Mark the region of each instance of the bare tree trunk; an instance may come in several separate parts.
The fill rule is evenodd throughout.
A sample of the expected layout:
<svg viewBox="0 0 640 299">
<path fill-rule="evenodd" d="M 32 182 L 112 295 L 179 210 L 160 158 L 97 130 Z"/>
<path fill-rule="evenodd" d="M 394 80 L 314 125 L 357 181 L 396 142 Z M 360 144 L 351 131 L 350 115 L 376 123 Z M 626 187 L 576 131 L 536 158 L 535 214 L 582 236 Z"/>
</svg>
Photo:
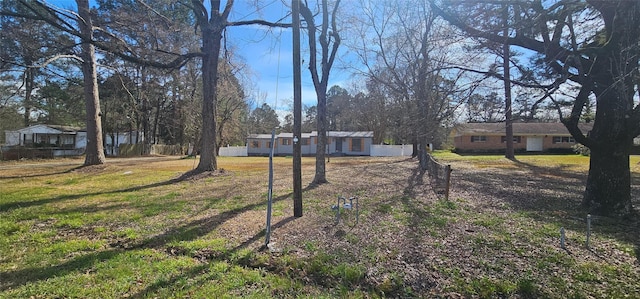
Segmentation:
<svg viewBox="0 0 640 299">
<path fill-rule="evenodd" d="M 33 92 L 34 87 L 34 83 L 35 69 L 28 66 L 24 73 L 25 95 L 23 105 L 25 110 L 24 115 L 24 124 L 27 128 L 30 124 L 30 116 L 32 108 L 32 100 L 31 100 Z M 27 66 L 33 63 L 30 61 L 26 61 Z"/>
<path fill-rule="evenodd" d="M 95 52 L 95 47 L 91 44 L 93 27 L 90 13 L 88 0 L 76 0 L 80 20 L 78 21 L 82 37 L 82 51 L 81 56 L 83 60 L 82 67 L 86 113 L 87 146 L 84 166 L 104 164 L 106 161 L 104 150 L 101 121 L 101 117 L 98 88 Z"/>
<path fill-rule="evenodd" d="M 630 194 L 630 190 L 631 177 L 629 165 L 629 156 L 631 141 L 625 146 L 607 145 L 600 149 L 591 149 L 589 174 L 587 180 L 583 201 L 583 205 L 589 209 L 591 213 L 606 215 L 628 215 L 632 210 Z"/>
<path fill-rule="evenodd" d="M 202 49 L 205 54 L 203 58 L 202 68 L 203 78 L 203 97 L 202 112 L 203 122 L 202 135 L 200 147 L 200 161 L 196 169 L 197 172 L 213 171 L 217 169 L 216 148 L 216 116 L 217 94 L 216 94 L 218 62 L 221 45 L 222 32 L 224 28 L 223 19 L 218 15 L 214 13 L 211 21 L 203 25 L 201 31 L 202 33 L 203 45 Z"/>
<path fill-rule="evenodd" d="M 503 34 L 505 38 L 505 42 L 503 44 L 503 57 L 504 79 L 505 98 L 506 142 L 506 148 L 505 157 L 511 160 L 515 160 L 513 140 L 513 129 L 511 88 L 510 75 L 510 47 L 507 41 L 509 34 L 508 22 L 509 12 L 508 14 L 509 7 L 505 5 L 503 16 L 504 28 Z"/>
<path fill-rule="evenodd" d="M 217 142 L 215 150 L 215 155 L 218 156 L 219 156 L 219 151 L 222 146 L 224 146 L 223 132 L 225 124 L 227 120 L 227 118 L 224 118 L 220 123 L 219 127 L 217 129 L 217 134 L 218 134 L 217 138 Z"/>
<path fill-rule="evenodd" d="M 633 86 L 632 79 L 614 80 L 622 76 L 612 76 L 610 66 L 615 65 L 613 61 L 620 61 L 618 56 L 617 59 L 602 59 L 592 70 L 595 76 L 600 76 L 600 82 L 605 83 L 600 87 L 593 88 L 597 98 L 596 116 L 593 128 L 589 135 L 592 142 L 588 143 L 590 150 L 590 166 L 583 199 L 583 204 L 591 213 L 616 216 L 621 215 L 628 215 L 632 212 L 631 195 L 631 176 L 629 158 L 635 134 L 631 128 L 637 120 L 628 121 L 629 111 L 633 104 L 633 89 L 621 86 Z"/>
<path fill-rule="evenodd" d="M 325 171 L 326 171 L 326 146 L 327 142 L 326 105 L 326 85 L 324 90 L 317 90 L 316 92 L 318 100 L 317 109 L 317 131 L 318 133 L 316 149 L 316 160 L 315 175 L 313 181 L 314 184 L 323 184 L 327 182 Z"/>
<path fill-rule="evenodd" d="M 328 4 L 328 0 L 321 0 L 322 12 L 322 24 L 318 41 L 316 41 L 316 32 L 315 17 L 306 5 L 300 2 L 300 13 L 307 24 L 310 51 L 309 68 L 314 85 L 318 101 L 317 108 L 317 127 L 318 133 L 316 151 L 316 169 L 315 176 L 313 180 L 313 184 L 322 184 L 327 182 L 325 171 L 326 167 L 325 163 L 326 139 L 326 130 L 327 126 L 326 117 L 327 106 L 326 101 L 326 94 L 330 71 L 334 61 L 339 46 L 341 41 L 336 22 L 336 13 L 339 6 L 340 0 L 335 2 L 330 14 Z M 321 70 L 318 72 L 316 52 L 317 47 L 316 43 L 320 44 L 321 57 L 320 66 Z"/>
<path fill-rule="evenodd" d="M 157 99 L 157 101 L 154 121 L 153 128 L 152 133 L 153 131 L 153 144 L 158 144 L 159 140 L 158 133 L 159 120 L 161 116 L 161 113 L 160 113 L 164 106 L 166 102 L 166 99 Z"/>
</svg>

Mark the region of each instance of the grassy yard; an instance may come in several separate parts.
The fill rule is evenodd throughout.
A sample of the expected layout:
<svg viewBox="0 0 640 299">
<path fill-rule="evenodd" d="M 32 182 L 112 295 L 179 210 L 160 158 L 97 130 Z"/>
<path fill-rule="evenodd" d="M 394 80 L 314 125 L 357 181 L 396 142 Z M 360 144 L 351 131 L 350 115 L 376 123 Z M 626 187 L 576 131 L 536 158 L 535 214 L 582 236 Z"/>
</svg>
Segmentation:
<svg viewBox="0 0 640 299">
<path fill-rule="evenodd" d="M 291 157 L 275 158 L 275 173 L 272 246 L 264 250 L 268 158 L 219 158 L 221 172 L 183 179 L 180 175 L 194 168 L 198 161 L 176 157 L 157 157 L 109 160 L 107 165 L 81 168 L 82 160 L 0 162 L 0 298 L 280 298 L 284 297 L 323 298 L 430 297 L 603 298 L 640 297 L 639 232 L 638 219 L 619 220 L 594 217 L 590 248 L 585 248 L 584 215 L 578 206 L 589 159 L 581 156 L 517 156 L 517 163 L 497 156 L 464 156 L 448 153 L 435 153 L 438 159 L 453 166 L 453 183 L 449 201 L 441 199 L 430 188 L 428 176 L 419 172 L 416 161 L 403 158 L 332 158 L 327 165 L 328 185 L 308 186 L 313 177 L 315 160 L 303 157 L 304 217 L 293 216 Z M 340 223 L 331 207 L 338 196 L 358 196 L 359 204 L 357 219 L 355 210 L 343 210 Z M 634 174 L 634 196 L 638 199 L 639 159 L 634 157 L 631 163 Z M 566 229 L 566 250 L 559 247 L 559 228 Z"/>
</svg>

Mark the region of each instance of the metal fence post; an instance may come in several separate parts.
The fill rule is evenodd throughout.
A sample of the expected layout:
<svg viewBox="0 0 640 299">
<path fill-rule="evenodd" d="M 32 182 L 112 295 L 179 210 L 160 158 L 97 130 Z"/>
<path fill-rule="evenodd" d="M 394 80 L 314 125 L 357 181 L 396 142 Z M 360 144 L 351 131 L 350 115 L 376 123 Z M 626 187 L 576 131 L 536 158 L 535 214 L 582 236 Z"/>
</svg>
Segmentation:
<svg viewBox="0 0 640 299">
<path fill-rule="evenodd" d="M 450 184 L 450 178 L 452 170 L 450 165 L 446 165 L 445 169 L 446 183 L 445 196 L 445 200 L 449 200 Z"/>
</svg>

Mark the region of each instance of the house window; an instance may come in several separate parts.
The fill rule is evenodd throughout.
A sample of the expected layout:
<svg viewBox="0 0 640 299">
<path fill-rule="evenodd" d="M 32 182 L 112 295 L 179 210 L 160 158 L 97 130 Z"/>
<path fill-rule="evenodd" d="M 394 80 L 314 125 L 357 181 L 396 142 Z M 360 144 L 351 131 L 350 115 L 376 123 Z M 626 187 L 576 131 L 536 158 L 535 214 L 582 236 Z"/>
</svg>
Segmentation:
<svg viewBox="0 0 640 299">
<path fill-rule="evenodd" d="M 360 138 L 352 138 L 351 141 L 351 151 L 356 152 L 361 152 L 362 150 L 362 139 Z"/>
<path fill-rule="evenodd" d="M 289 138 L 283 138 L 282 141 L 282 145 L 290 145 L 292 144 L 292 140 Z"/>
<path fill-rule="evenodd" d="M 513 143 L 521 143 L 521 136 L 513 136 Z M 506 143 L 506 136 L 501 136 L 501 141 L 502 143 Z"/>
<path fill-rule="evenodd" d="M 73 148 L 75 144 L 75 137 L 72 135 L 62 135 L 61 138 L 61 147 L 66 148 Z"/>
<path fill-rule="evenodd" d="M 486 142 L 487 140 L 487 136 L 482 135 L 480 136 L 471 136 L 471 142 Z"/>
<path fill-rule="evenodd" d="M 37 147 L 57 147 L 58 145 L 58 139 L 57 135 L 48 134 L 42 133 L 36 133 L 34 142 Z"/>
<path fill-rule="evenodd" d="M 553 136 L 553 143 L 575 143 L 575 141 L 573 137 L 567 136 Z"/>
<path fill-rule="evenodd" d="M 259 141 L 255 140 L 253 141 L 252 142 L 252 148 L 259 148 L 260 146 L 260 145 Z"/>
<path fill-rule="evenodd" d="M 302 146 L 310 145 L 309 144 L 309 139 L 304 139 L 304 138 L 300 140 Z"/>
<path fill-rule="evenodd" d="M 33 135 L 31 134 L 24 134 L 24 139 L 23 144 L 25 145 L 29 145 L 33 144 Z"/>
<path fill-rule="evenodd" d="M 267 141 L 266 143 L 266 147 L 269 148 L 271 148 L 271 141 Z"/>
</svg>

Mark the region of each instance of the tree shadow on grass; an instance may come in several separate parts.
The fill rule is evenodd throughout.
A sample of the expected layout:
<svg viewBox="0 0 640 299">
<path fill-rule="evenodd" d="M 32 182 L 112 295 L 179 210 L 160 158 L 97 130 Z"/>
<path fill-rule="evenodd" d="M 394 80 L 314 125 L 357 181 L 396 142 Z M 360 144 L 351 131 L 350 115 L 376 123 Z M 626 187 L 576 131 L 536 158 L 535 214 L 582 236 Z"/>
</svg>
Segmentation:
<svg viewBox="0 0 640 299">
<path fill-rule="evenodd" d="M 6 176 L 0 175 L 0 180 L 11 179 L 31 178 L 52 176 L 71 173 L 77 170 L 82 168 L 84 166 L 78 166 L 65 170 L 50 172 L 33 174 L 23 175 L 18 175 Z"/>
<path fill-rule="evenodd" d="M 498 208 L 505 203 L 516 211 L 523 212 L 526 216 L 541 222 L 550 223 L 576 231 L 586 231 L 586 218 L 588 211 L 581 206 L 587 174 L 580 172 L 572 171 L 564 167 L 543 167 L 517 161 L 518 169 L 511 169 L 473 168 L 452 172 L 452 193 L 459 196 L 480 196 L 480 205 L 494 206 Z M 637 233 L 640 229 L 640 222 L 637 217 L 619 219 L 597 216 L 593 216 L 592 227 L 593 231 L 601 235 L 605 235 L 626 243 L 633 244 L 636 248 L 636 259 L 640 259 L 640 237 Z M 638 188 L 632 188 L 632 198 L 638 199 Z"/>
<path fill-rule="evenodd" d="M 182 280 L 196 277 L 202 275 L 205 270 L 210 267 L 206 264 L 202 264 L 194 267 L 185 273 L 173 276 L 170 278 L 157 281 L 145 288 L 132 295 L 130 298 L 145 298 L 152 294 L 153 294 L 165 287 L 173 285 Z M 260 238 L 265 237 L 265 231 L 261 231 L 232 249 L 225 251 L 224 254 L 210 256 L 206 256 L 205 259 L 209 262 L 217 262 L 230 260 L 233 256 L 241 250 L 247 248 L 251 244 L 259 240 Z M 280 221 L 272 226 L 272 230 L 284 226 L 284 225 L 297 219 L 296 217 L 290 216 Z M 246 263 L 250 263 L 250 261 L 246 261 Z M 248 267 L 252 265 L 244 265 Z"/>
<path fill-rule="evenodd" d="M 18 270 L 0 273 L 0 292 L 33 282 L 66 275 L 88 269 L 96 264 L 113 258 L 130 250 L 150 248 L 159 249 L 171 242 L 192 241 L 212 231 L 225 222 L 242 213 L 253 210 L 260 206 L 266 206 L 267 202 L 258 202 L 234 209 L 229 210 L 203 219 L 195 220 L 180 226 L 169 229 L 163 233 L 138 241 L 134 241 L 128 244 L 117 243 L 111 244 L 111 249 L 103 251 L 88 253 L 71 259 L 58 265 L 38 267 L 30 267 Z M 174 183 L 181 180 L 174 179 L 167 181 L 138 187 L 134 187 L 116 191 L 110 191 L 105 193 L 124 192 L 138 190 Z M 259 233 L 232 250 L 234 252 L 247 246 L 258 239 L 264 233 Z M 274 197 L 273 202 L 278 202 L 291 197 L 292 193 Z M 279 227 L 293 220 L 288 218 L 277 223 L 274 227 Z M 71 196 L 74 198 L 83 196 Z M 307 187 L 304 191 L 309 190 Z"/>
<path fill-rule="evenodd" d="M 26 202 L 23 201 L 19 202 L 13 202 L 2 204 L 0 204 L 0 212 L 5 212 L 17 208 L 25 208 L 59 202 L 78 199 L 91 196 L 105 195 L 138 191 L 158 187 L 175 184 L 183 181 L 199 179 L 199 177 L 224 175 L 228 172 L 220 172 L 211 175 L 200 173 L 187 172 L 180 176 L 179 177 L 151 184 L 101 192 L 86 193 L 56 196 L 56 197 L 40 199 Z M 65 172 L 66 174 L 74 169 Z"/>
</svg>

